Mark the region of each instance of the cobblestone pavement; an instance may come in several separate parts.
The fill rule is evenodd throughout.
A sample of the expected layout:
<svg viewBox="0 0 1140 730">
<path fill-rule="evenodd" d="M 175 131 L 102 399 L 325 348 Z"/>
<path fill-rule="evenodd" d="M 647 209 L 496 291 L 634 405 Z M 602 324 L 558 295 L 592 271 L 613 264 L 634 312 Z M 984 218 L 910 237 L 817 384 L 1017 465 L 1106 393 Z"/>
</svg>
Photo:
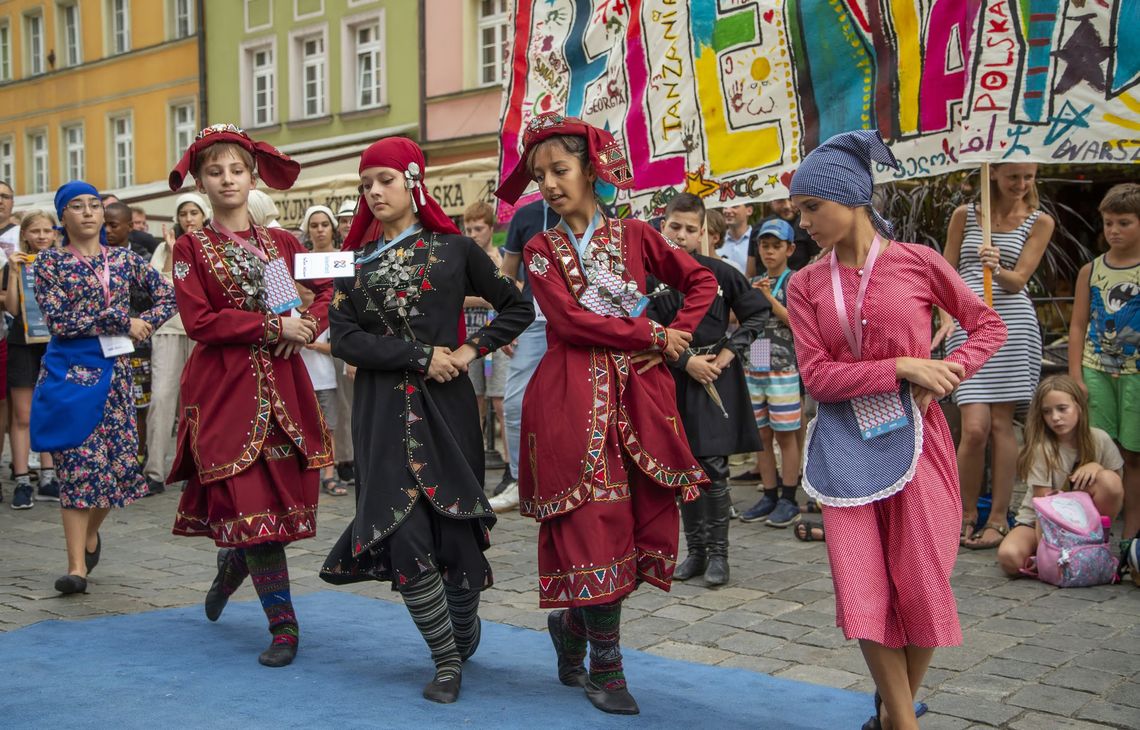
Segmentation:
<svg viewBox="0 0 1140 730">
<path fill-rule="evenodd" d="M 1000 726 L 1022 730 L 1140 728 L 1140 591 L 1129 585 L 1061 590 L 1030 580 L 1009 581 L 999 573 L 993 551 L 962 551 L 953 577 L 965 638 L 964 646 L 937 651 L 921 697 L 931 708 L 921 725 L 929 730 Z M 866 692 L 874 691 L 857 646 L 835 629 L 832 590 L 824 545 L 796 542 L 790 531 L 734 522 L 731 529 L 732 583 L 714 591 L 695 584 L 675 584 L 670 594 L 643 586 L 625 605 L 622 645 L 684 660 L 749 669 L 781 677 Z M 0 508 L 0 630 L 10 630 L 43 620 L 84 618 L 200 603 L 213 577 L 215 548 L 209 540 L 173 537 L 170 530 L 179 492 L 177 488 L 112 514 L 104 528 L 104 556 L 85 596 L 60 597 L 51 584 L 65 569 L 64 542 L 56 505 L 39 502 L 32 511 L 10 511 L 11 482 L 4 482 L 5 502 Z M 545 630 L 545 613 L 536 607 L 536 523 L 515 514 L 501 517 L 488 556 L 495 570 L 496 585 L 484 595 L 482 614 L 488 620 Z M 367 583 L 338 589 L 321 582 L 316 573 L 326 552 L 350 519 L 353 498 L 322 497 L 317 537 L 288 548 L 294 591 L 349 590 L 387 600 L 399 600 L 386 585 Z M 757 498 L 752 487 L 736 487 L 734 497 L 739 510 Z M 238 596 L 250 600 L 253 592 L 245 585 Z M 762 727 L 763 707 L 757 707 L 757 720 Z"/>
</svg>

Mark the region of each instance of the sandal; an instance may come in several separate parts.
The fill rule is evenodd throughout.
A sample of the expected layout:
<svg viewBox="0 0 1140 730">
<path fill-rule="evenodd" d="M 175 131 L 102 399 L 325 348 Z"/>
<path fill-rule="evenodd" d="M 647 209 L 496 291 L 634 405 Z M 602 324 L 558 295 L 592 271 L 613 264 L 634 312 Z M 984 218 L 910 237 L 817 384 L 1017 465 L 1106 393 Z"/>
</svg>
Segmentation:
<svg viewBox="0 0 1140 730">
<path fill-rule="evenodd" d="M 806 502 L 806 504 L 800 508 L 801 513 L 810 514 L 819 514 L 823 512 L 818 502 L 814 498 L 809 498 Z"/>
<path fill-rule="evenodd" d="M 988 522 L 969 539 L 964 543 L 964 547 L 973 550 L 983 550 L 996 548 L 1002 541 L 1009 531 L 1009 527 L 1005 524 Z M 981 541 L 982 537 L 987 530 L 992 530 L 999 533 L 999 538 L 995 540 Z"/>
<path fill-rule="evenodd" d="M 966 545 L 967 541 L 973 539 L 976 531 L 976 521 L 964 519 L 961 526 L 959 542 L 960 546 Z"/>
<path fill-rule="evenodd" d="M 806 542 L 812 542 L 814 541 L 825 542 L 825 531 L 822 523 L 809 521 L 800 521 L 794 525 L 793 533 L 798 540 Z"/>
<path fill-rule="evenodd" d="M 342 486 L 337 478 L 328 478 L 321 481 L 322 489 L 327 495 L 334 496 L 345 496 L 348 494 L 347 489 Z"/>
</svg>

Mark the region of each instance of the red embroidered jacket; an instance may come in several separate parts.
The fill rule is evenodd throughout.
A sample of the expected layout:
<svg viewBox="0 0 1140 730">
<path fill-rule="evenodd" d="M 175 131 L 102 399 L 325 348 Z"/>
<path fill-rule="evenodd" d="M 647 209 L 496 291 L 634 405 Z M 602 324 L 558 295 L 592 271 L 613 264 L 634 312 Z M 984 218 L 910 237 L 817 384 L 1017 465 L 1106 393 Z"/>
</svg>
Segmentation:
<svg viewBox="0 0 1140 730">
<path fill-rule="evenodd" d="M 280 337 L 282 316 L 261 310 L 242 287 L 242 278 L 223 250 L 227 242 L 209 227 L 199 235 L 186 233 L 175 243 L 172 269 L 176 299 L 187 335 L 197 343 L 183 371 L 180 395 L 181 410 L 175 459 L 167 482 L 177 482 L 196 474 L 204 484 L 234 476 L 250 466 L 260 454 L 272 419 L 284 431 L 312 469 L 332 463 L 331 439 L 323 421 L 305 365 L 299 354 L 287 359 L 272 354 Z M 306 250 L 284 229 L 257 229 L 268 259 L 283 258 L 292 273 L 295 254 Z M 333 289 L 329 280 L 305 281 L 305 286 L 315 291 L 315 300 L 305 314 L 317 320 L 319 333 L 328 327 L 327 312 Z"/>
<path fill-rule="evenodd" d="M 663 349 L 666 329 L 646 316 L 616 317 L 598 315 L 578 303 L 587 286 L 574 246 L 560 229 L 552 229 L 537 235 L 526 244 L 523 255 L 533 293 L 546 317 L 548 350 L 527 387 L 523 407 L 519 482 L 521 511 L 541 521 L 565 513 L 591 500 L 622 499 L 629 493 L 623 452 L 643 472 L 663 487 L 684 489 L 686 499 L 696 498 L 698 485 L 709 483 L 689 448 L 678 413 L 673 378 L 663 363 L 640 375 L 630 359 L 635 352 Z M 692 332 L 697 327 L 718 292 L 715 276 L 643 221 L 607 219 L 591 239 L 597 248 L 615 247 L 625 270 L 615 272 L 644 292 L 648 273 L 685 294 L 684 305 L 670 327 Z"/>
</svg>

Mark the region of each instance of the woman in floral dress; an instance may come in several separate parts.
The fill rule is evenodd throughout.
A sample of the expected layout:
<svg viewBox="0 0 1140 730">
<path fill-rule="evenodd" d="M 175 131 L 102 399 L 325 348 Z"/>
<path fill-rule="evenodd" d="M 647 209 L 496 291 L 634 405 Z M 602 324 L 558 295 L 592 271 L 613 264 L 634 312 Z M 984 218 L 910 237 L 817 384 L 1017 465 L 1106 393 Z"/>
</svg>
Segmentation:
<svg viewBox="0 0 1140 730">
<path fill-rule="evenodd" d="M 104 245 L 103 208 L 97 188 L 76 180 L 61 187 L 55 197 L 56 210 L 64 231 L 62 247 L 44 250 L 37 256 L 34 293 L 52 334 L 33 399 L 31 434 L 33 450 L 52 452 L 60 487 L 60 500 L 68 557 L 68 573 L 56 580 L 55 589 L 64 594 L 87 592 L 87 576 L 99 561 L 101 549 L 99 528 L 112 507 L 124 507 L 147 493 L 137 459 L 138 436 L 129 359 L 131 345 L 145 340 L 176 311 L 173 290 L 145 260 L 127 248 L 111 248 Z M 135 317 L 129 315 L 131 288 L 147 292 L 154 306 Z"/>
</svg>

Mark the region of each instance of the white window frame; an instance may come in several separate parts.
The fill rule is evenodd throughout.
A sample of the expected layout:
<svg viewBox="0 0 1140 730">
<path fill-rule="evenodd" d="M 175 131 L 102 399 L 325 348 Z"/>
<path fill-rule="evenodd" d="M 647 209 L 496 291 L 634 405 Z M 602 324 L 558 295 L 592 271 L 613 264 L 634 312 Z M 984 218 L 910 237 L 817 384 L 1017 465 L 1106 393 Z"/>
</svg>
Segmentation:
<svg viewBox="0 0 1140 730">
<path fill-rule="evenodd" d="M 0 180 L 6 183 L 14 189 L 18 185 L 15 179 L 16 171 L 15 146 L 15 140 L 13 136 L 9 135 L 10 136 L 0 137 Z"/>
<path fill-rule="evenodd" d="M 347 112 L 381 108 L 388 104 L 386 22 L 385 10 L 382 8 L 375 11 L 350 16 L 343 19 L 341 29 L 342 107 Z M 361 103 L 362 90 L 358 74 L 358 43 L 357 36 L 359 29 L 374 24 L 377 29 L 377 37 L 370 43 L 376 47 L 370 50 L 379 58 L 379 68 L 373 70 L 377 79 L 375 97 L 370 104 Z"/>
<path fill-rule="evenodd" d="M 29 178 L 28 183 L 28 189 L 31 194 L 39 194 L 48 192 L 50 188 L 50 159 L 49 136 L 47 129 L 40 128 L 28 131 L 26 136 Z"/>
<path fill-rule="evenodd" d="M 62 179 L 66 181 L 86 179 L 85 130 L 82 122 L 69 124 L 63 125 L 60 130 L 61 162 Z M 77 132 L 77 137 L 72 136 Z"/>
<path fill-rule="evenodd" d="M 23 15 L 24 25 L 24 53 L 26 64 L 26 76 L 37 76 L 46 72 L 45 29 L 45 22 L 42 7 L 28 12 Z M 39 30 L 33 34 L 33 27 Z"/>
<path fill-rule="evenodd" d="M 62 50 L 60 62 L 60 67 L 71 67 L 81 65 L 83 61 L 82 34 L 82 18 L 78 0 L 58 1 L 56 9 L 59 34 L 58 45 Z M 69 13 L 73 13 L 74 24 L 70 27 L 67 21 Z"/>
<path fill-rule="evenodd" d="M 197 121 L 198 105 L 196 99 L 189 98 L 172 101 L 168 107 L 168 115 L 169 119 L 171 159 L 172 164 L 176 163 L 193 141 L 199 129 Z M 180 119 L 180 112 L 189 108 L 189 119 Z"/>
<path fill-rule="evenodd" d="M 6 17 L 0 23 L 0 82 L 4 82 L 12 80 L 12 60 L 11 56 L 12 36 L 11 25 Z"/>
<path fill-rule="evenodd" d="M 135 172 L 135 155 L 133 129 L 133 113 L 129 112 L 113 114 L 108 117 L 108 133 L 110 169 L 109 179 L 113 189 L 119 189 L 134 186 Z M 120 131 L 119 122 L 126 122 L 125 130 Z"/>
<path fill-rule="evenodd" d="M 323 117 L 329 113 L 329 57 L 328 28 L 326 24 L 299 29 L 290 33 L 290 76 L 292 80 L 290 91 L 290 118 L 303 120 Z M 322 47 L 320 53 L 310 58 L 306 58 L 304 50 L 307 43 L 318 39 Z M 316 85 L 316 106 L 312 111 L 309 107 L 308 86 L 311 81 Z M 309 75 L 311 70 L 316 75 L 310 80 Z"/>
<path fill-rule="evenodd" d="M 510 41 L 511 30 L 510 19 L 510 7 L 509 0 L 476 0 L 477 34 L 476 40 L 478 85 L 483 86 L 502 85 L 506 77 L 507 61 L 504 53 Z M 499 58 L 499 71 L 498 78 L 489 80 L 486 75 L 488 67 L 484 59 L 485 50 L 484 35 L 486 30 L 493 30 L 496 36 L 495 41 L 496 48 Z M 497 3 L 501 11 L 486 16 L 483 13 L 483 2 Z"/>
<path fill-rule="evenodd" d="M 167 10 L 169 19 L 170 31 L 169 38 L 176 40 L 190 37 L 195 35 L 197 31 L 196 5 L 194 0 L 167 0 Z M 185 7 L 185 32 L 180 32 L 180 10 Z M 197 0 L 202 2 L 205 0 Z"/>
<path fill-rule="evenodd" d="M 107 32 L 107 41 L 108 55 L 117 55 L 126 53 L 131 50 L 131 23 L 130 0 L 106 0 L 105 13 Z M 121 29 L 119 25 L 120 16 L 122 23 Z"/>
<path fill-rule="evenodd" d="M 275 125 L 279 122 L 278 66 L 277 37 L 276 35 L 248 41 L 242 45 L 239 61 L 241 94 L 243 101 L 242 110 L 242 127 L 255 128 Z M 258 77 L 269 77 L 269 116 L 261 121 L 256 118 L 256 110 L 255 88 Z M 253 64 L 255 55 L 261 51 L 268 51 L 270 55 L 270 62 L 266 70 L 260 71 Z"/>
</svg>

